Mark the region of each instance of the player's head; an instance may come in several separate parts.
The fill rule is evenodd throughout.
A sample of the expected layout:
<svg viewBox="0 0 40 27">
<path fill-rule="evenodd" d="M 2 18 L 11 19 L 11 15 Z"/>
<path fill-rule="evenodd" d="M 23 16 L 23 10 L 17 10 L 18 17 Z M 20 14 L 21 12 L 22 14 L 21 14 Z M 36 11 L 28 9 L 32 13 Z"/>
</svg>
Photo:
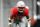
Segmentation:
<svg viewBox="0 0 40 27">
<path fill-rule="evenodd" d="M 18 10 L 20 13 L 24 13 L 23 12 L 25 9 L 25 3 L 23 1 L 19 1 L 17 4 Z"/>
</svg>

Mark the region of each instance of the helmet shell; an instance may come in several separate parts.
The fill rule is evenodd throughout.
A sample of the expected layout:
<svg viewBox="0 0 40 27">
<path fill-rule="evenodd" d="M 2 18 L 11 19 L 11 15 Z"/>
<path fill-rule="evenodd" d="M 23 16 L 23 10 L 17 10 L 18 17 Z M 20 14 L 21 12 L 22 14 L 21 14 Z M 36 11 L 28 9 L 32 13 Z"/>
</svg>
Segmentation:
<svg viewBox="0 0 40 27">
<path fill-rule="evenodd" d="M 18 7 L 25 7 L 25 3 L 23 1 L 19 1 L 17 4 Z"/>
</svg>

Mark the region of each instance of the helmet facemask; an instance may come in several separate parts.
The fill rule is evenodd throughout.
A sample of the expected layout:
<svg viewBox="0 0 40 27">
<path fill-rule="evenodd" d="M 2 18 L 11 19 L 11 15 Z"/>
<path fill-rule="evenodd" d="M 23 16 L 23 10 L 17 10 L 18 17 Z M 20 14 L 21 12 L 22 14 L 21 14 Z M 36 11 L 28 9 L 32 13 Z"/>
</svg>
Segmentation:
<svg viewBox="0 0 40 27">
<path fill-rule="evenodd" d="M 18 7 L 18 12 L 23 13 L 25 9 L 25 7 Z"/>
</svg>

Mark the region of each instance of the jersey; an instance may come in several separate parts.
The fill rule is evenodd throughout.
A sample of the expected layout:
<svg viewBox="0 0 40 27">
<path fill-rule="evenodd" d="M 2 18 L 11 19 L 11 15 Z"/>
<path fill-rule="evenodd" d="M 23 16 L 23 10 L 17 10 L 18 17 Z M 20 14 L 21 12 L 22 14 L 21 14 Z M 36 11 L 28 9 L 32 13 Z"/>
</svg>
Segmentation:
<svg viewBox="0 0 40 27">
<path fill-rule="evenodd" d="M 16 17 L 18 19 L 22 19 L 22 17 L 30 15 L 29 14 L 29 10 L 26 8 L 25 7 L 24 14 L 21 16 L 19 16 L 17 8 L 15 7 L 16 8 L 12 8 L 11 11 L 11 15 L 13 15 L 13 19 L 16 20 Z"/>
</svg>

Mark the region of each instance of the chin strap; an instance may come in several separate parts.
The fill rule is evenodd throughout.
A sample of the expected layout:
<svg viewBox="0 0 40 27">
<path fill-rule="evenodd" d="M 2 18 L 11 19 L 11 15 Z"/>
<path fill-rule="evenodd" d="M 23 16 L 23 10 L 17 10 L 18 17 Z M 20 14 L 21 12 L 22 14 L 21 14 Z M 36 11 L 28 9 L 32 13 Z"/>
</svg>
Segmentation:
<svg viewBox="0 0 40 27">
<path fill-rule="evenodd" d="M 18 11 L 19 16 L 21 16 L 25 13 L 21 13 Z"/>
</svg>

